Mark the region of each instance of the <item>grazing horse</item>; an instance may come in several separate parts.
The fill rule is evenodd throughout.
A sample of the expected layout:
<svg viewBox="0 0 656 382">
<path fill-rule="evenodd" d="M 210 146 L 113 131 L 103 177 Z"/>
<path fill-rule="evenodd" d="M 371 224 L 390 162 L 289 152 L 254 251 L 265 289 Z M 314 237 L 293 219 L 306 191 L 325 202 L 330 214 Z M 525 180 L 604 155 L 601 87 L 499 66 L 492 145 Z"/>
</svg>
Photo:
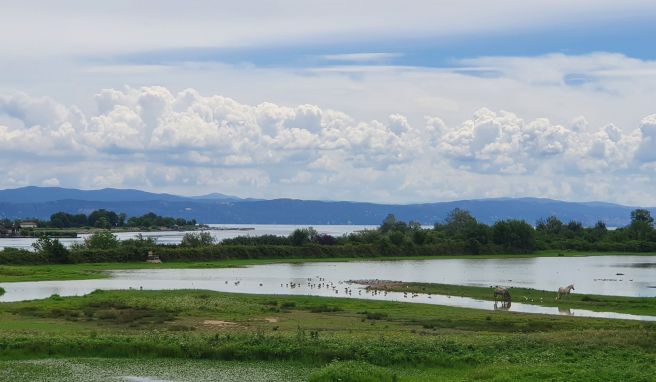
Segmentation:
<svg viewBox="0 0 656 382">
<path fill-rule="evenodd" d="M 497 296 L 501 296 L 505 301 L 511 301 L 511 297 L 509 292 L 507 288 L 497 286 L 494 291 L 494 295 L 495 301 L 497 300 Z"/>
<path fill-rule="evenodd" d="M 572 289 L 573 290 L 575 289 L 573 284 L 571 284 L 565 287 L 560 287 L 558 290 L 558 294 L 556 299 L 560 299 L 563 295 L 567 297 L 570 293 Z"/>
</svg>

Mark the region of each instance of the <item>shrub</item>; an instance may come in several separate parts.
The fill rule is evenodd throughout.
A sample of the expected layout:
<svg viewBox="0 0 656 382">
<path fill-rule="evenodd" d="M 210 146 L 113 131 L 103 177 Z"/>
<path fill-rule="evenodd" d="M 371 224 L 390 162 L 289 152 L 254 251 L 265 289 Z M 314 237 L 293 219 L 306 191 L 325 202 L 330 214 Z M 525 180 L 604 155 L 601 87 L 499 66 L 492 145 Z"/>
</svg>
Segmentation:
<svg viewBox="0 0 656 382">
<path fill-rule="evenodd" d="M 41 237 L 34 243 L 32 245 L 36 252 L 46 256 L 48 258 L 55 263 L 64 263 L 68 262 L 69 251 L 65 248 L 63 244 L 57 239 L 52 239 L 46 236 Z"/>
<path fill-rule="evenodd" d="M 310 375 L 309 380 L 311 382 L 394 382 L 398 380 L 397 375 L 388 369 L 362 362 L 354 361 L 335 361 L 324 367 L 318 371 Z"/>
<path fill-rule="evenodd" d="M 89 249 L 111 249 L 119 247 L 120 242 L 117 236 L 108 231 L 100 231 L 102 232 L 97 232 L 88 237 L 84 241 L 84 246 Z"/>
<path fill-rule="evenodd" d="M 7 247 L 0 251 L 0 264 L 12 264 L 16 265 L 25 264 L 45 264 L 49 262 L 48 257 L 44 254 L 36 252 L 26 251 L 28 250 Z"/>
<path fill-rule="evenodd" d="M 208 232 L 189 232 L 185 233 L 180 244 L 181 246 L 186 247 L 200 247 L 212 245 L 215 241 L 214 237 Z"/>
<path fill-rule="evenodd" d="M 293 245 L 298 246 L 306 244 L 313 240 L 318 234 L 314 228 L 310 227 L 308 228 L 300 228 L 295 230 L 290 234 L 289 239 Z"/>
</svg>

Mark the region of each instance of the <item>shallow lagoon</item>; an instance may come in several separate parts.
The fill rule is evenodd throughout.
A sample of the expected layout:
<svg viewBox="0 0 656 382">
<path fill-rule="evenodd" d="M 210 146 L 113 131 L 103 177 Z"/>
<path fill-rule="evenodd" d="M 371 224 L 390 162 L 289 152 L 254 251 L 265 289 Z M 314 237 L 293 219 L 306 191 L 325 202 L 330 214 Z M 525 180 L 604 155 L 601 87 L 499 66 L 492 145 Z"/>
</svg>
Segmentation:
<svg viewBox="0 0 656 382">
<path fill-rule="evenodd" d="M 111 278 L 106 279 L 5 283 L 0 284 L 6 291 L 0 301 L 14 301 L 45 298 L 55 294 L 63 296 L 84 295 L 96 289 L 145 289 L 156 290 L 179 289 L 199 289 L 243 293 L 268 294 L 310 295 L 413 302 L 483 309 L 505 309 L 519 312 L 646 320 L 656 320 L 654 316 L 639 316 L 626 314 L 597 312 L 576 309 L 566 310 L 529 304 L 539 302 L 523 301 L 520 296 L 514 296 L 514 301 L 509 308 L 486 301 L 462 297 L 419 294 L 414 297 L 400 293 L 371 293 L 359 284 L 348 284 L 349 280 L 372 279 L 482 286 L 502 285 L 555 291 L 559 286 L 575 283 L 575 293 L 644 297 L 656 297 L 656 256 L 590 256 L 586 257 L 551 257 L 484 259 L 450 259 L 338 262 L 312 262 L 297 264 L 279 264 L 257 265 L 238 268 L 194 269 L 150 269 L 110 271 Z"/>
</svg>

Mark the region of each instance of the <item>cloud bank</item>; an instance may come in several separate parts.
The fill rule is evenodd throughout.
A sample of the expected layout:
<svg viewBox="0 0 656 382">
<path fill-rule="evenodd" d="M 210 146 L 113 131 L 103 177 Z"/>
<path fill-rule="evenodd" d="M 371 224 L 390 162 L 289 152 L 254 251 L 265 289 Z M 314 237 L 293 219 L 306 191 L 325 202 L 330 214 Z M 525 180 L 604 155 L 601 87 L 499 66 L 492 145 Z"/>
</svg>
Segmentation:
<svg viewBox="0 0 656 382">
<path fill-rule="evenodd" d="M 543 118 L 526 120 L 512 111 L 480 109 L 459 124 L 448 125 L 438 116 L 426 116 L 422 124 L 411 124 L 403 114 L 393 113 L 379 120 L 361 121 L 343 112 L 308 104 L 285 106 L 267 102 L 251 105 L 220 95 L 203 95 L 191 88 L 175 93 L 164 87 L 144 87 L 100 90 L 94 97 L 96 112 L 88 113 L 46 97 L 36 97 L 21 93 L 0 95 L 0 157 L 7 165 L 1 170 L 4 187 L 34 184 L 86 187 L 133 187 L 195 194 L 217 191 L 257 197 L 297 197 L 317 199 L 344 199 L 386 202 L 410 202 L 475 197 L 535 195 L 584 200 L 598 199 L 647 204 L 656 202 L 651 195 L 640 193 L 651 185 L 656 163 L 656 114 L 645 116 L 638 126 L 592 125 L 582 116 L 562 125 Z"/>
</svg>

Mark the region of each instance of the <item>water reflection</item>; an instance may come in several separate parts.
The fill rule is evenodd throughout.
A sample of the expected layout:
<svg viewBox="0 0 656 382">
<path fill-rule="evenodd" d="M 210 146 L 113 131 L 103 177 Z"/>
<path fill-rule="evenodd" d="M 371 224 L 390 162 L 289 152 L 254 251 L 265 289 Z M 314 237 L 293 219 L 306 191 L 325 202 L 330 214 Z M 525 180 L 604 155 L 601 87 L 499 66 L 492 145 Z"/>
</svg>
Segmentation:
<svg viewBox="0 0 656 382">
<path fill-rule="evenodd" d="M 510 309 L 512 305 L 511 301 L 504 301 L 500 302 L 496 301 L 494 303 L 493 309 L 496 310 L 501 310 L 506 311 Z"/>
<path fill-rule="evenodd" d="M 562 315 L 572 315 L 572 310 L 570 308 L 562 307 L 558 307 L 558 313 Z"/>
</svg>

